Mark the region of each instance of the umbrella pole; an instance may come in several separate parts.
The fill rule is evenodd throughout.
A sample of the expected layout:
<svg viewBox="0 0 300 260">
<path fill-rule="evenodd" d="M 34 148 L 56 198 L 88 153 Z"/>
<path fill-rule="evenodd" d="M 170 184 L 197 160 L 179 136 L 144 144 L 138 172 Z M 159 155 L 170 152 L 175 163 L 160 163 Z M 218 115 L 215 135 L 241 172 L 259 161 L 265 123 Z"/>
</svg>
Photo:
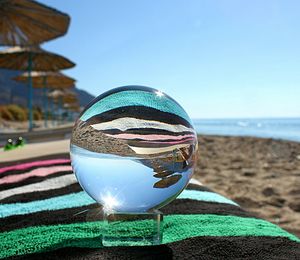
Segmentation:
<svg viewBox="0 0 300 260">
<path fill-rule="evenodd" d="M 44 109 L 44 125 L 46 129 L 48 126 L 47 118 L 48 116 L 48 99 L 46 94 L 47 90 L 47 80 L 46 76 L 44 76 L 43 81 L 44 86 L 43 87 L 43 93 Z"/>
<path fill-rule="evenodd" d="M 59 107 L 58 100 L 54 100 L 56 101 L 55 103 L 53 98 L 55 114 L 55 126 L 58 126 L 59 120 L 59 110 L 58 112 Z"/>
<path fill-rule="evenodd" d="M 54 102 L 54 99 L 51 99 L 52 112 L 53 118 L 53 122 L 52 120 L 53 124 L 53 127 L 56 126 L 56 120 L 55 122 L 56 118 L 56 114 L 55 109 L 56 111 L 56 106 Z"/>
<path fill-rule="evenodd" d="M 48 100 L 50 101 L 50 105 L 51 115 L 52 123 L 52 127 L 54 127 L 54 114 L 53 103 L 53 99 Z"/>
<path fill-rule="evenodd" d="M 63 116 L 63 100 L 62 99 L 64 98 L 60 97 L 59 99 L 60 109 L 61 114 L 60 112 L 61 117 L 60 118 L 61 124 L 63 124 L 64 117 Z"/>
<path fill-rule="evenodd" d="M 71 122 L 72 120 L 71 109 L 68 109 L 68 122 Z"/>
<path fill-rule="evenodd" d="M 31 75 L 32 65 L 32 56 L 31 52 L 29 52 L 28 69 L 28 81 L 29 89 L 28 104 L 29 122 L 29 131 L 32 131 L 33 127 L 33 118 L 32 101 L 32 95 L 33 97 L 32 88 L 32 79 Z"/>
</svg>

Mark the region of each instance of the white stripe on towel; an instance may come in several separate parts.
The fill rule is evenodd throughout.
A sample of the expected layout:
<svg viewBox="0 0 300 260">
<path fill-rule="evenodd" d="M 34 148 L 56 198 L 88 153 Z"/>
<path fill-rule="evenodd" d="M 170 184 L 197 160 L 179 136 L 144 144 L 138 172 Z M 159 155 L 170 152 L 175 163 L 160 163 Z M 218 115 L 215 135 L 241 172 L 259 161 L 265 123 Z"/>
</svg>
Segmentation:
<svg viewBox="0 0 300 260">
<path fill-rule="evenodd" d="M 27 185 L 7 190 L 0 192 L 0 200 L 11 196 L 20 194 L 25 193 L 40 191 L 43 191 L 55 189 L 62 188 L 77 182 L 76 178 L 74 174 L 68 174 L 59 177 L 51 178 L 41 182 Z"/>
</svg>

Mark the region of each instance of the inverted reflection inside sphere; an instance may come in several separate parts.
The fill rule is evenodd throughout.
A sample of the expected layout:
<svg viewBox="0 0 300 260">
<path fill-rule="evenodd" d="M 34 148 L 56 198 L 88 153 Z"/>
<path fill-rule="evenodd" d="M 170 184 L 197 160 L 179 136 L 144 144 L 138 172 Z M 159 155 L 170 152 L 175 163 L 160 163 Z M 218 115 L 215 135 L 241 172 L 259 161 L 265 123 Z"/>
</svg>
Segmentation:
<svg viewBox="0 0 300 260">
<path fill-rule="evenodd" d="M 174 100 L 162 92 L 151 88 L 136 86 L 128 86 L 114 89 L 99 96 L 90 103 L 81 114 L 74 126 L 71 141 L 71 156 L 73 169 L 82 188 L 94 199 L 107 209 L 119 212 L 143 212 L 162 207 L 176 198 L 185 187 L 190 179 L 193 171 L 197 146 L 197 137 L 189 117 L 181 106 Z"/>
</svg>

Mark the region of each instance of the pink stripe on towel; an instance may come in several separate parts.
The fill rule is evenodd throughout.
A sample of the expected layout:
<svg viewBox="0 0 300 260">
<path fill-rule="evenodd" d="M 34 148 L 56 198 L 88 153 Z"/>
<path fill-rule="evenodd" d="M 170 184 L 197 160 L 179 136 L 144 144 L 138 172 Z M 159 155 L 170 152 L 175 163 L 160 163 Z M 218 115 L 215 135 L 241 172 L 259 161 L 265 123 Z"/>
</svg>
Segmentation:
<svg viewBox="0 0 300 260">
<path fill-rule="evenodd" d="M 171 145 L 174 144 L 178 144 L 187 142 L 187 144 L 189 144 L 192 142 L 189 142 L 194 140 L 194 138 L 187 138 L 187 139 L 176 141 L 158 142 L 160 141 L 140 141 L 140 143 L 151 144 L 167 144 Z"/>
<path fill-rule="evenodd" d="M 42 177 L 59 172 L 68 171 L 72 171 L 72 167 L 70 166 L 55 166 L 51 167 L 47 167 L 35 169 L 23 174 L 19 174 L 11 175 L 6 176 L 0 179 L 0 185 L 3 184 L 7 184 L 12 183 L 19 182 L 30 177 L 36 176 L 38 177 Z"/>
<path fill-rule="evenodd" d="M 71 161 L 68 159 L 54 159 L 50 160 L 36 161 L 32 162 L 15 165 L 5 167 L 1 168 L 0 169 L 0 174 L 7 171 L 12 170 L 25 170 L 32 167 L 37 166 L 44 166 L 56 164 L 68 163 Z"/>
</svg>

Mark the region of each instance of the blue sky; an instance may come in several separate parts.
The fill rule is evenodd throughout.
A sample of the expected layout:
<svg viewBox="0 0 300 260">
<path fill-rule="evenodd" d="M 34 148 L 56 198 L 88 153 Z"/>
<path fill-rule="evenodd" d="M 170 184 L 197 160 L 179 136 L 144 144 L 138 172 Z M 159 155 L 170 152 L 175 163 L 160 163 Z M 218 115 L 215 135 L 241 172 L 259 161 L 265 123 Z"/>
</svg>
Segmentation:
<svg viewBox="0 0 300 260">
<path fill-rule="evenodd" d="M 64 72 L 78 79 L 77 87 L 96 95 L 115 87 L 126 85 L 144 85 L 160 89 L 176 99 L 186 110 L 192 118 L 262 117 L 300 117 L 300 15 L 299 17 L 300 1 L 254 0 L 249 1 L 227 0 L 166 0 L 148 1 L 144 0 L 74 1 L 43 0 L 42 2 L 69 14 L 72 18 L 68 34 L 63 37 L 44 44 L 43 48 L 66 56 L 78 64 L 75 68 Z"/>
</svg>

